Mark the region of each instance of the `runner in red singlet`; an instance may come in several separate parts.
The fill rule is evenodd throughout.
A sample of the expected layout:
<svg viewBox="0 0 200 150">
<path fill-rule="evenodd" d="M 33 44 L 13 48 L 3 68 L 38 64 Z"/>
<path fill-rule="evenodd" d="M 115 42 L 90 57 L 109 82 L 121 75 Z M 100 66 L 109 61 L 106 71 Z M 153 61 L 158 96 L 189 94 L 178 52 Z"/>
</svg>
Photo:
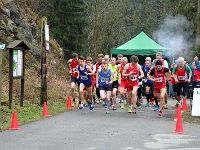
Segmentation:
<svg viewBox="0 0 200 150">
<path fill-rule="evenodd" d="M 74 92 L 75 86 L 77 83 L 79 87 L 79 82 L 77 78 L 78 74 L 77 67 L 79 64 L 78 58 L 78 54 L 74 53 L 72 55 L 72 59 L 68 60 L 67 64 L 68 66 L 69 72 L 71 76 L 71 96 L 73 100 L 74 104 L 75 102 L 75 96 Z"/>
<path fill-rule="evenodd" d="M 178 60 L 178 64 L 175 66 L 174 67 L 172 71 L 172 74 L 174 78 L 176 83 L 178 84 L 176 84 L 177 92 L 178 102 L 181 103 L 181 96 L 182 94 L 185 99 L 187 96 L 188 83 L 190 83 L 192 74 L 192 72 L 190 68 L 187 64 L 184 63 L 184 59 L 183 57 L 179 57 Z M 187 77 L 187 72 L 189 75 L 189 77 Z M 181 94 L 181 90 L 183 89 L 183 91 Z"/>
<path fill-rule="evenodd" d="M 120 72 L 119 87 L 118 89 L 121 96 L 122 102 L 121 109 L 125 109 L 124 108 L 126 104 L 125 95 L 126 90 L 127 78 L 122 76 L 122 73 L 126 64 L 128 63 L 128 61 L 127 57 L 123 57 L 122 59 L 122 63 L 120 64 L 118 64 L 117 72 Z"/>
<path fill-rule="evenodd" d="M 162 116 L 162 109 L 164 102 L 166 91 L 166 76 L 168 80 L 168 82 L 172 81 L 169 79 L 171 78 L 170 71 L 168 68 L 162 67 L 162 63 L 161 60 L 156 60 L 156 64 L 155 64 L 156 66 L 150 69 L 149 73 L 147 75 L 150 80 L 154 81 L 154 87 L 155 95 L 158 99 L 158 100 L 160 103 L 160 105 L 158 113 L 159 116 Z"/>
<path fill-rule="evenodd" d="M 161 52 L 157 52 L 156 55 L 156 60 L 161 60 L 162 64 L 162 68 L 163 67 L 169 68 L 168 62 L 162 58 L 162 53 Z M 163 105 L 166 110 L 168 107 L 168 103 L 167 105 L 168 96 L 166 91 L 165 97 L 165 101 L 164 105 Z M 167 84 L 168 84 L 166 81 L 166 87 L 167 89 Z"/>
<path fill-rule="evenodd" d="M 144 76 L 144 74 L 140 66 L 139 64 L 138 66 L 138 61 L 139 61 L 137 56 L 133 55 L 132 55 L 130 59 L 130 63 L 126 64 L 124 68 L 123 73 L 122 72 L 123 77 L 127 77 L 127 84 L 126 84 L 129 100 L 129 107 L 128 112 L 130 113 L 132 112 L 136 114 L 136 109 L 137 95 L 137 91 L 139 87 L 139 79 L 143 78 Z M 139 73 L 140 71 L 140 75 L 139 77 Z"/>
</svg>

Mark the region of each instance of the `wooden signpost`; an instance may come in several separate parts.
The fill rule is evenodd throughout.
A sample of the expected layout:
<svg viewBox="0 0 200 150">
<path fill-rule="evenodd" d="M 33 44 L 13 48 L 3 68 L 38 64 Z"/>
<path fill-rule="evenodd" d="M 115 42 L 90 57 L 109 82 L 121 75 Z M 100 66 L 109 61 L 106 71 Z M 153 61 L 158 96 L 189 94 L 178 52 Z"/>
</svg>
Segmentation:
<svg viewBox="0 0 200 150">
<path fill-rule="evenodd" d="M 5 48 L 9 49 L 9 105 L 9 109 L 12 109 L 12 99 L 13 83 L 13 79 L 20 79 L 21 81 L 21 91 L 20 106 L 23 107 L 24 95 L 24 86 L 25 66 L 25 51 L 30 49 L 24 42 L 19 40 L 16 40 L 12 42 Z"/>
<path fill-rule="evenodd" d="M 49 49 L 49 26 L 47 24 L 47 19 L 46 17 L 42 17 L 41 24 L 41 45 L 42 43 L 41 47 L 42 51 L 41 56 L 41 99 L 40 104 L 43 105 L 45 101 L 47 104 L 47 56 L 46 51 L 50 50 Z"/>
<path fill-rule="evenodd" d="M 1 114 L 1 100 L 2 86 L 2 50 L 6 49 L 5 48 L 5 44 L 0 43 L 0 116 Z"/>
</svg>

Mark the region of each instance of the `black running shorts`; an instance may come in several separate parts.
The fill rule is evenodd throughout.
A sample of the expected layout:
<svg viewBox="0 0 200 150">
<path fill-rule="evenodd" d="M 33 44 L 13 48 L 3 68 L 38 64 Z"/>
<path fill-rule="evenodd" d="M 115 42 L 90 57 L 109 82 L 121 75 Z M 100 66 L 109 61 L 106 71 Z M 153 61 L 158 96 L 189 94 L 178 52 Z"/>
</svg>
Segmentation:
<svg viewBox="0 0 200 150">
<path fill-rule="evenodd" d="M 100 86 L 99 88 L 99 92 L 101 90 L 108 91 L 112 91 L 112 87 L 110 86 Z"/>
</svg>

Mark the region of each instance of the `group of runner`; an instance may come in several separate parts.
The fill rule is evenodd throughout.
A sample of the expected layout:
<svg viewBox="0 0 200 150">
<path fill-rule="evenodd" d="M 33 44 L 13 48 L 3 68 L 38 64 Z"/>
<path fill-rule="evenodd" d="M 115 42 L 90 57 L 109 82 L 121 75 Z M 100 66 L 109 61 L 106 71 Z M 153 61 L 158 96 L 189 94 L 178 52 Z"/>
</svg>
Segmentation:
<svg viewBox="0 0 200 150">
<path fill-rule="evenodd" d="M 191 64 L 194 66 L 190 66 L 185 62 L 183 57 L 179 57 L 172 65 L 172 67 L 170 70 L 167 61 L 162 58 L 162 53 L 158 52 L 156 55 L 156 59 L 152 61 L 150 57 L 146 57 L 144 66 L 139 65 L 139 61 L 137 56 L 132 55 L 128 63 L 128 58 L 120 54 L 117 57 L 117 61 L 115 57 L 109 58 L 109 55 L 98 54 L 98 61 L 94 63 L 91 57 L 84 58 L 83 56 L 79 56 L 75 53 L 72 54 L 72 59 L 68 60 L 68 67 L 71 77 L 71 95 L 74 104 L 76 103 L 75 94 L 75 90 L 76 84 L 78 85 L 79 101 L 79 109 L 89 106 L 90 110 L 92 110 L 94 106 L 93 105 L 94 102 L 98 103 L 101 102 L 106 106 L 105 114 L 110 113 L 110 105 L 114 111 L 116 110 L 116 106 L 117 92 L 120 96 L 121 106 L 123 110 L 128 102 L 128 112 L 136 114 L 136 107 L 141 108 L 142 102 L 142 89 L 143 81 L 146 88 L 146 96 L 147 102 L 145 106 L 147 107 L 151 104 L 155 103 L 154 111 L 158 111 L 158 115 L 162 117 L 162 110 L 167 108 L 167 101 L 168 97 L 167 92 L 167 84 L 173 84 L 174 95 L 177 101 L 177 105 L 181 104 L 181 100 L 186 96 L 187 91 L 188 83 L 194 83 L 195 87 L 200 81 L 200 66 L 197 55 L 194 59 L 195 61 Z M 96 92 L 94 95 L 94 88 Z"/>
</svg>

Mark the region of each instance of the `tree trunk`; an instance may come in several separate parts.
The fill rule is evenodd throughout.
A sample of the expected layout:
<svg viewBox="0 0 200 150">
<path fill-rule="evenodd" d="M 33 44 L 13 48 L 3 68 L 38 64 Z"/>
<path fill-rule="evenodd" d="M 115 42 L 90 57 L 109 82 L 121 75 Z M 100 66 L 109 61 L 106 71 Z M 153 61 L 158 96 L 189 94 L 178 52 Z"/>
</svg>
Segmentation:
<svg viewBox="0 0 200 150">
<path fill-rule="evenodd" d="M 97 55 L 99 50 L 98 49 L 98 45 L 97 47 L 98 41 L 99 25 L 98 23 L 99 19 L 99 0 L 96 0 L 95 3 L 95 11 L 94 9 L 95 16 L 93 24 L 93 51 L 94 49 L 93 57 L 96 61 L 97 58 Z"/>
<path fill-rule="evenodd" d="M 196 40 L 196 44 L 197 50 L 200 54 L 200 0 L 198 0 L 197 13 L 197 27 Z"/>
</svg>

